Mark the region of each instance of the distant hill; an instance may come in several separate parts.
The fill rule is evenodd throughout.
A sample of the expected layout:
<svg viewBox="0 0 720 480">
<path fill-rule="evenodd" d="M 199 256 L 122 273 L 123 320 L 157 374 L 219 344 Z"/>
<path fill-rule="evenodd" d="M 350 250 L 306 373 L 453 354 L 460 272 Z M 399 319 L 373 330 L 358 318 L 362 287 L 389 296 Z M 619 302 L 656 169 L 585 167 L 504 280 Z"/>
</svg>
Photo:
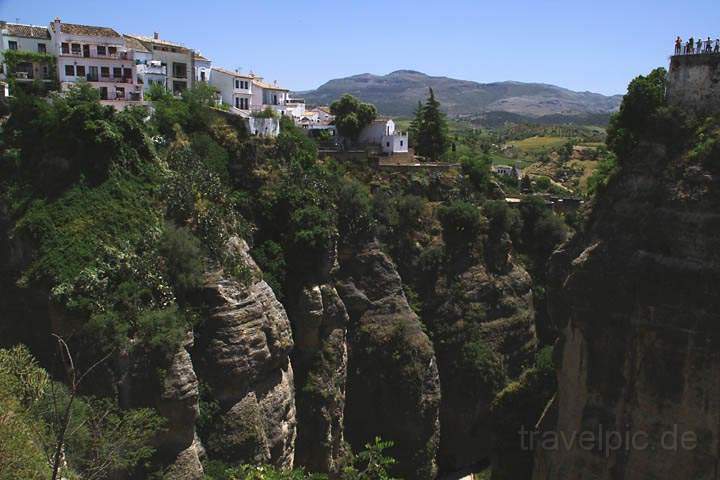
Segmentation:
<svg viewBox="0 0 720 480">
<path fill-rule="evenodd" d="M 418 101 L 426 99 L 428 86 L 432 88 L 450 117 L 466 117 L 491 124 L 503 121 L 532 121 L 540 123 L 586 123 L 601 124 L 606 122 L 610 114 L 618 109 L 622 98 L 620 95 L 610 96 L 589 92 L 578 92 L 547 84 L 514 82 L 510 81 L 483 84 L 477 82 L 434 76 L 411 70 L 400 70 L 381 76 L 367 73 L 329 81 L 315 90 L 298 92 L 310 105 L 328 104 L 346 92 L 376 105 L 382 114 L 397 116 L 410 116 Z"/>
</svg>

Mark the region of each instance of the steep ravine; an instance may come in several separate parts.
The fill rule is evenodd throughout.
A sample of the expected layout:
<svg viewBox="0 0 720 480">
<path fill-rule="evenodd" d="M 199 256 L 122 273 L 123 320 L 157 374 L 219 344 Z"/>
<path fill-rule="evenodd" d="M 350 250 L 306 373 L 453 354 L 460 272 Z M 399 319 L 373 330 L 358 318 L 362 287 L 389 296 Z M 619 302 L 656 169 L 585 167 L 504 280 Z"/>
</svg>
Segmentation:
<svg viewBox="0 0 720 480">
<path fill-rule="evenodd" d="M 720 426 L 720 294 L 720 186 L 717 151 L 703 162 L 685 152 L 672 152 L 659 143 L 643 142 L 625 162 L 621 171 L 599 198 L 585 232 L 556 253 L 551 260 L 549 303 L 553 320 L 563 331 L 557 354 L 562 361 L 558 372 L 559 393 L 541 423 L 544 435 L 563 435 L 567 440 L 585 431 L 615 432 L 639 439 L 640 443 L 623 441 L 622 448 L 592 449 L 573 442 L 570 448 L 540 449 L 536 452 L 534 480 L 617 479 L 717 479 Z M 679 442 L 686 431 L 697 441 L 684 449 Z"/>
</svg>

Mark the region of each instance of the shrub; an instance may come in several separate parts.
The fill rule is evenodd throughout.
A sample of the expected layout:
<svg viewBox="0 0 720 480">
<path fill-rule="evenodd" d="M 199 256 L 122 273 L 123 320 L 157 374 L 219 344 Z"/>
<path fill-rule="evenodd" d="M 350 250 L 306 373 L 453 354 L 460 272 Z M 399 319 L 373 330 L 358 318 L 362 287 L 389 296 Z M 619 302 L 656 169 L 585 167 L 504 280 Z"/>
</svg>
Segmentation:
<svg viewBox="0 0 720 480">
<path fill-rule="evenodd" d="M 182 302 L 188 294 L 196 290 L 202 286 L 204 275 L 204 254 L 199 240 L 185 227 L 177 227 L 172 224 L 167 224 L 159 242 L 158 250 L 164 261 L 165 271 L 178 299 Z"/>
<path fill-rule="evenodd" d="M 368 189 L 365 185 L 354 179 L 343 178 L 339 186 L 337 198 L 338 222 L 338 229 L 341 241 L 346 241 L 350 243 L 370 237 L 373 233 L 374 221 L 372 207 L 372 200 Z"/>
<path fill-rule="evenodd" d="M 470 203 L 458 200 L 454 201 L 447 205 L 441 206 L 438 213 L 443 229 L 443 238 L 448 249 L 452 251 L 457 251 L 466 249 L 475 242 L 481 231 L 482 224 L 479 210 L 476 206 Z"/>
<path fill-rule="evenodd" d="M 490 168 L 491 162 L 488 156 L 484 156 L 480 157 L 475 156 L 461 158 L 461 167 L 462 173 L 466 176 L 470 183 L 477 192 L 483 192 L 487 191 L 487 187 L 490 179 Z"/>
</svg>

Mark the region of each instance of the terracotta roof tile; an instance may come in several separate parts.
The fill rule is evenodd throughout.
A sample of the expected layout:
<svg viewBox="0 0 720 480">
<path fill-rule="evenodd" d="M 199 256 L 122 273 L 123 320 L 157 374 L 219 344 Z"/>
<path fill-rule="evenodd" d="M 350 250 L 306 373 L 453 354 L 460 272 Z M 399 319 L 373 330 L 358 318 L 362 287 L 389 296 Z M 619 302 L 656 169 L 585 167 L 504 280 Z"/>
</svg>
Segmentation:
<svg viewBox="0 0 720 480">
<path fill-rule="evenodd" d="M 61 29 L 62 33 L 73 35 L 93 36 L 116 37 L 122 38 L 120 34 L 113 29 L 108 27 L 101 27 L 67 23 L 61 23 Z M 51 27 L 54 31 L 54 23 L 51 23 Z"/>
<path fill-rule="evenodd" d="M 269 84 L 265 82 L 261 81 L 257 79 L 254 79 L 253 82 L 256 85 L 262 88 L 269 89 L 284 91 L 289 91 L 289 90 L 273 84 Z"/>
<path fill-rule="evenodd" d="M 50 39 L 50 33 L 46 27 L 2 22 L 3 23 L 0 27 L 7 29 L 8 35 L 12 36 L 41 39 Z"/>
<path fill-rule="evenodd" d="M 127 35 L 123 35 L 126 43 L 126 47 L 138 52 L 144 52 L 148 53 L 150 52 L 140 41 L 133 37 Z"/>
<path fill-rule="evenodd" d="M 179 43 L 166 40 L 158 38 L 158 39 L 149 36 L 137 35 L 126 35 L 136 39 L 146 44 L 151 44 L 162 45 L 176 48 L 180 49 L 184 51 L 190 51 L 191 49 Z"/>
<path fill-rule="evenodd" d="M 212 70 L 220 72 L 229 75 L 237 77 L 252 79 L 256 77 L 252 74 L 244 74 L 233 71 L 219 67 L 212 67 Z"/>
</svg>

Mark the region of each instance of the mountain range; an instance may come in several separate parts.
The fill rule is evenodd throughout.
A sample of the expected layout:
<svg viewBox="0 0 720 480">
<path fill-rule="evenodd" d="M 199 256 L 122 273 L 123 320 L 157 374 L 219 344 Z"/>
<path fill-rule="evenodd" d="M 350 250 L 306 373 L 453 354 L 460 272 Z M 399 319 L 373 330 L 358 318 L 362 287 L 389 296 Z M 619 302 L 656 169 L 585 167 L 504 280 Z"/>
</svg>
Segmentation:
<svg viewBox="0 0 720 480">
<path fill-rule="evenodd" d="M 398 70 L 385 75 L 376 75 L 368 73 L 330 80 L 316 89 L 297 93 L 311 105 L 327 105 L 347 92 L 365 101 L 375 104 L 382 115 L 411 116 L 418 102 L 427 98 L 428 88 L 433 88 L 436 96 L 449 116 L 467 118 L 483 123 L 498 123 L 506 121 L 532 121 L 538 123 L 579 123 L 602 124 L 607 122 L 611 113 L 616 112 L 622 99 L 621 95 L 608 96 L 591 92 L 578 92 L 548 84 L 509 81 L 490 83 L 483 83 L 440 76 L 432 76 L 413 70 Z"/>
</svg>

